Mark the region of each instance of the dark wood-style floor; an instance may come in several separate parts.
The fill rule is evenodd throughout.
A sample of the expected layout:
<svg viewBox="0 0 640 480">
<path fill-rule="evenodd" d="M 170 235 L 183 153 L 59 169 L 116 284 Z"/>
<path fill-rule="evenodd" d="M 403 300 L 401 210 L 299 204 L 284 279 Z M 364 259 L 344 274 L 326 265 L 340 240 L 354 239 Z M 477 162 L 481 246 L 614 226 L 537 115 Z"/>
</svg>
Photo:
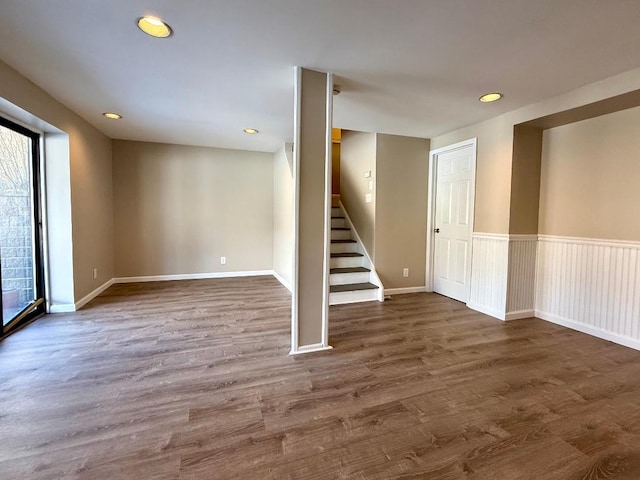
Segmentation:
<svg viewBox="0 0 640 480">
<path fill-rule="evenodd" d="M 335 350 L 303 356 L 289 357 L 289 294 L 272 277 L 116 285 L 78 313 L 44 317 L 0 343 L 0 479 L 501 479 L 640 479 L 640 353 L 535 319 L 504 323 L 469 310 L 459 303 L 434 294 L 399 295 L 386 302 L 331 307 L 330 340 Z"/>
</svg>

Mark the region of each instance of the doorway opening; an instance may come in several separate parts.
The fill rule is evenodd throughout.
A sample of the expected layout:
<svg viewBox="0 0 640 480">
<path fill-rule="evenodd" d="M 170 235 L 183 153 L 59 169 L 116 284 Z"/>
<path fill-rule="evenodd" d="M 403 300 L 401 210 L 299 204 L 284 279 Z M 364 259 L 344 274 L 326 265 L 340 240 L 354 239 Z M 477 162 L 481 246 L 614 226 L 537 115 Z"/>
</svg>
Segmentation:
<svg viewBox="0 0 640 480">
<path fill-rule="evenodd" d="M 40 143 L 39 134 L 6 119 L 0 117 L 0 281 L 2 289 L 0 300 L 0 310 L 2 314 L 2 322 L 0 333 L 2 337 L 45 312 L 43 239 L 41 195 Z"/>
</svg>

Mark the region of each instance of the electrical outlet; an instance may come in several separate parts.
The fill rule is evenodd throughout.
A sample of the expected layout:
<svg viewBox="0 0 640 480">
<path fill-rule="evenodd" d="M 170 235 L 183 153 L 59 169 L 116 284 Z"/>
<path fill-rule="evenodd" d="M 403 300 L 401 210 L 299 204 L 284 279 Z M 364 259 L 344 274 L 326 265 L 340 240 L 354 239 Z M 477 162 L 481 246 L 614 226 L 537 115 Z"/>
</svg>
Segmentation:
<svg viewBox="0 0 640 480">
<path fill-rule="evenodd" d="M 222 256 L 224 257 L 220 257 L 220 264 L 225 265 L 226 263 L 226 257 Z"/>
<path fill-rule="evenodd" d="M 403 271 L 403 277 L 409 277 L 409 268 L 404 268 Z"/>
<path fill-rule="evenodd" d="M 371 195 L 370 193 L 365 195 L 365 202 L 368 203 L 372 203 L 373 199 L 372 193 Z"/>
<path fill-rule="evenodd" d="M 98 278 L 98 270 L 99 269 L 95 268 L 93 270 L 93 278 L 94 280 Z"/>
</svg>

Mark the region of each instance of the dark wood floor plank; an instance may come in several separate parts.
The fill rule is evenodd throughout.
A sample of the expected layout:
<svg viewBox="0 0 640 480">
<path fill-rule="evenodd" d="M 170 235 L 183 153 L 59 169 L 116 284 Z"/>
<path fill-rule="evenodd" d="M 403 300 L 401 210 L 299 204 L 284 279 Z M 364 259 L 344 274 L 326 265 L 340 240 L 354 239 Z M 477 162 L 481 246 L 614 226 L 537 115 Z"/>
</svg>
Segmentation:
<svg viewBox="0 0 640 480">
<path fill-rule="evenodd" d="M 244 278 L 114 285 L 80 312 L 45 317 L 0 342 L 0 479 L 238 479 L 457 479 L 551 480 L 640 479 L 640 353 L 536 319 L 504 323 L 467 309 L 463 304 L 431 293 L 396 296 L 386 301 L 330 307 L 330 351 L 289 357 L 290 296 L 272 277 Z"/>
</svg>

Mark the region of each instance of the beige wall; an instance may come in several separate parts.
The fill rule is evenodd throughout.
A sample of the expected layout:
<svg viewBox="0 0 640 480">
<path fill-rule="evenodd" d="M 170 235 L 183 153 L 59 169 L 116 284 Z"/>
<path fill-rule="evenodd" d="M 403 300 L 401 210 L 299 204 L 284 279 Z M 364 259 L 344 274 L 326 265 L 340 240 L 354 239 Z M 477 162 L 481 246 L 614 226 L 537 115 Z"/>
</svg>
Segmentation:
<svg viewBox="0 0 640 480">
<path fill-rule="evenodd" d="M 540 189 L 540 181 L 542 138 L 543 133 L 542 129 L 528 126 L 515 126 L 514 131 L 511 189 L 510 223 L 509 234 L 538 234 L 538 220 Z"/>
<path fill-rule="evenodd" d="M 296 169 L 299 185 L 297 202 L 298 242 L 297 248 L 298 266 L 298 285 L 294 290 L 297 308 L 298 346 L 318 345 L 323 343 L 323 327 L 325 296 L 324 288 L 325 282 L 324 268 L 325 258 L 325 209 L 327 198 L 325 190 L 326 173 L 325 168 L 328 132 L 326 115 L 327 107 L 327 89 L 328 75 L 324 73 L 301 69 L 301 76 L 297 88 L 300 96 L 299 107 L 300 114 L 295 125 L 297 157 Z"/>
<path fill-rule="evenodd" d="M 369 255 L 373 257 L 375 246 L 375 216 L 376 194 L 375 188 L 376 178 L 376 134 L 370 133 L 347 131 L 343 131 L 341 143 L 341 177 L 340 181 L 341 189 L 341 200 L 359 235 Z M 365 195 L 369 193 L 373 194 L 373 202 L 365 203 Z M 369 191 L 369 181 L 374 181 L 374 191 Z M 372 171 L 371 177 L 366 179 L 364 175 L 366 171 Z"/>
<path fill-rule="evenodd" d="M 272 270 L 273 244 L 273 155 L 265 153 L 128 141 L 113 140 L 113 165 L 116 267 L 114 276 L 121 277 L 268 270 Z M 226 266 L 219 263 L 222 256 L 227 258 Z"/>
<path fill-rule="evenodd" d="M 640 241 L 640 222 L 638 218 L 640 166 L 640 107 L 631 109 L 544 131 L 542 163 L 539 234 L 622 240 Z"/>
<path fill-rule="evenodd" d="M 55 303 L 71 303 L 80 299 L 112 278 L 114 261 L 113 244 L 113 197 L 111 175 L 111 140 L 100 131 L 0 60 L 0 97 L 21 109 L 8 112 L 20 120 L 38 127 L 48 133 L 53 133 L 54 148 L 44 147 L 47 154 L 56 155 L 62 152 L 67 158 L 47 158 L 47 162 L 61 164 L 69 173 L 69 177 L 59 179 L 70 184 L 67 189 L 63 188 L 62 194 L 70 195 L 70 220 L 49 218 L 50 229 L 71 229 L 69 235 L 56 236 L 72 241 L 72 261 L 67 262 L 63 269 L 68 272 L 73 271 L 73 293 L 60 291 L 56 295 Z M 50 202 L 68 202 L 69 196 L 58 198 L 49 190 Z M 50 254 L 55 256 L 59 246 L 63 255 L 68 245 L 53 245 L 54 249 Z M 93 279 L 93 268 L 98 268 L 98 279 Z M 55 211 L 64 212 L 63 205 Z M 57 281 L 53 286 L 56 290 L 59 285 Z M 60 141 L 68 145 L 60 146 Z M 57 270 L 51 272 L 54 277 Z"/>
<path fill-rule="evenodd" d="M 430 141 L 424 139 L 382 134 L 377 134 L 376 169 L 377 184 L 376 189 L 375 246 L 374 262 L 376 270 L 385 288 L 421 287 L 425 285 L 426 241 L 428 170 Z M 409 268 L 409 277 L 405 278 L 401 275 L 403 268 Z"/>
<path fill-rule="evenodd" d="M 273 239 L 273 270 L 287 283 L 290 290 L 293 280 L 293 250 L 294 246 L 293 215 L 293 208 L 294 196 L 293 185 L 292 144 L 286 144 L 274 154 L 274 166 Z"/>
<path fill-rule="evenodd" d="M 511 172 L 513 137 L 513 124 L 508 116 L 502 116 L 431 139 L 431 149 L 436 149 L 473 138 L 477 138 L 476 188 L 475 201 L 474 232 L 509 233 L 509 227 L 511 182 Z"/>
</svg>

